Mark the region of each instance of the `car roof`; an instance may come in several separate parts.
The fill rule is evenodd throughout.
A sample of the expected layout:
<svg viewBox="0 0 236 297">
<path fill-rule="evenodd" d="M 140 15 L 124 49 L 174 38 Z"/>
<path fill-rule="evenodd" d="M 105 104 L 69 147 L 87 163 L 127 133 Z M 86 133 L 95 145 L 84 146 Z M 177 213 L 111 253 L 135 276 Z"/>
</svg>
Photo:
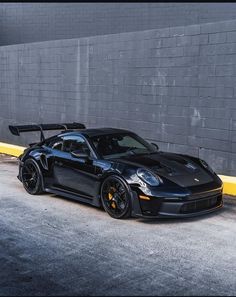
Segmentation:
<svg viewBox="0 0 236 297">
<path fill-rule="evenodd" d="M 128 133 L 134 133 L 130 131 L 129 130 L 113 128 L 94 128 L 92 129 L 86 129 L 74 131 L 66 132 L 66 131 L 59 134 L 58 135 L 58 136 L 73 135 L 81 135 L 81 134 L 90 138 L 91 137 L 101 135 L 111 134 Z"/>
</svg>

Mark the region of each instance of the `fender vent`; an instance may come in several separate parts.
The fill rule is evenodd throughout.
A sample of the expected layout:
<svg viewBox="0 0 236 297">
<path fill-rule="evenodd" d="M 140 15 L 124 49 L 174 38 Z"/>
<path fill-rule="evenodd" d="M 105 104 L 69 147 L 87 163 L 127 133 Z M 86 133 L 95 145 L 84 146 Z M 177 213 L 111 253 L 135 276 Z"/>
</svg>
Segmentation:
<svg viewBox="0 0 236 297">
<path fill-rule="evenodd" d="M 48 170 L 48 164 L 46 156 L 43 154 L 40 156 L 40 160 L 42 167 L 46 170 Z"/>
</svg>

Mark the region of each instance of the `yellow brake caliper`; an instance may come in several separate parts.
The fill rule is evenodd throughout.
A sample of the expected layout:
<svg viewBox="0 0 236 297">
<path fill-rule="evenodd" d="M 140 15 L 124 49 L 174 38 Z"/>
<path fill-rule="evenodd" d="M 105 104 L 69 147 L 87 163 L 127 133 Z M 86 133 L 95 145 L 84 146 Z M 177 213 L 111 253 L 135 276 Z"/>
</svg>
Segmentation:
<svg viewBox="0 0 236 297">
<path fill-rule="evenodd" d="M 110 191 L 108 194 L 108 198 L 110 201 L 113 197 L 113 195 Z M 111 206 L 114 210 L 116 207 L 116 205 L 114 201 L 111 203 Z M 113 189 L 115 188 L 110 188 Z"/>
</svg>

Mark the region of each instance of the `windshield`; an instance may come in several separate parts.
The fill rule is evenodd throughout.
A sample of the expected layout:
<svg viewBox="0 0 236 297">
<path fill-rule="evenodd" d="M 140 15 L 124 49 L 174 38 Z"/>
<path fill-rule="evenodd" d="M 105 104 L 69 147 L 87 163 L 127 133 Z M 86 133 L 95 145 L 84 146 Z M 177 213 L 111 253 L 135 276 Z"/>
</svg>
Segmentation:
<svg viewBox="0 0 236 297">
<path fill-rule="evenodd" d="M 137 155 L 157 152 L 157 149 L 153 146 L 137 135 L 132 133 L 123 133 L 121 134 L 111 134 L 96 136 L 90 138 L 98 153 L 105 159 L 115 158 L 124 156 L 133 155 Z"/>
</svg>

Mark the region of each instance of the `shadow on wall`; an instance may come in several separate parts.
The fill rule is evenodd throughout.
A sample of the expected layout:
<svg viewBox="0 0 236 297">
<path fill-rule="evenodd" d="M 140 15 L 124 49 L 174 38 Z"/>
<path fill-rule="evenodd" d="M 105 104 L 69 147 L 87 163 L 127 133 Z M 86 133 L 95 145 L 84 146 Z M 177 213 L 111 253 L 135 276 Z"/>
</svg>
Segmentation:
<svg viewBox="0 0 236 297">
<path fill-rule="evenodd" d="M 41 41 L 67 39 L 124 32 L 128 32 L 178 26 L 184 26 L 194 24 L 236 19 L 236 3 L 1 3 L 0 8 L 0 45 L 36 42 Z"/>
</svg>

